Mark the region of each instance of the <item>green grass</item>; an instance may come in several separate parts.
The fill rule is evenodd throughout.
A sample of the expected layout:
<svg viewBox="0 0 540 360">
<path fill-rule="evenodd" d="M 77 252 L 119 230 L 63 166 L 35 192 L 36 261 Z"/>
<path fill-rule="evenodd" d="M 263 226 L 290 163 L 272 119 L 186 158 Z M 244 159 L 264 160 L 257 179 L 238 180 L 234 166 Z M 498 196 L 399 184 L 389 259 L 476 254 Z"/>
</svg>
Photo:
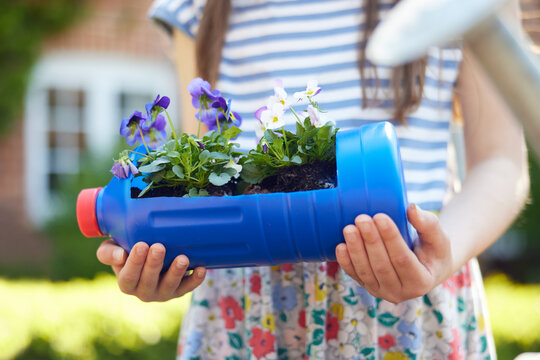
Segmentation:
<svg viewBox="0 0 540 360">
<path fill-rule="evenodd" d="M 92 280 L 74 280 L 67 282 L 53 282 L 46 280 L 10 280 L 0 279 L 0 359 L 170 359 L 174 358 L 180 322 L 189 302 L 189 296 L 164 303 L 143 303 L 136 298 L 121 293 L 113 276 L 103 274 Z M 511 283 L 503 274 L 487 278 L 485 285 L 491 320 L 499 359 L 512 359 L 521 352 L 540 351 L 540 284 L 522 285 Z"/>
</svg>

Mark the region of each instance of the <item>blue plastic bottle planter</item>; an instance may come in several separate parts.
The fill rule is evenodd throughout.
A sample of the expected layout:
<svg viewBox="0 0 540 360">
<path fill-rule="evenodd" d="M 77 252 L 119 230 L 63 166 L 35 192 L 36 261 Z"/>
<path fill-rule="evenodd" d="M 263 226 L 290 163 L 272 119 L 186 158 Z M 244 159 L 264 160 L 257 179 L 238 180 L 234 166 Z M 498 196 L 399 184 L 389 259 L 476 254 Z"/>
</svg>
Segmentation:
<svg viewBox="0 0 540 360">
<path fill-rule="evenodd" d="M 79 195 L 77 210 L 81 231 L 87 236 L 110 236 L 128 252 L 136 242 L 144 241 L 149 244 L 162 243 L 166 248 L 165 266 L 167 267 L 178 254 L 185 254 L 190 260 L 190 267 L 201 266 L 212 268 L 265 265 L 300 262 L 335 260 L 335 247 L 343 241 L 342 228 L 353 223 L 356 216 L 362 213 L 372 215 L 381 212 L 388 214 L 395 222 L 408 245 L 412 247 L 412 240 L 406 214 L 407 199 L 401 161 L 395 131 L 391 123 L 379 122 L 351 130 L 338 132 L 336 142 L 337 188 L 307 191 L 218 197 L 179 198 L 173 197 L 131 198 L 132 178 L 122 180 L 115 178 L 103 189 L 85 189 Z"/>
</svg>

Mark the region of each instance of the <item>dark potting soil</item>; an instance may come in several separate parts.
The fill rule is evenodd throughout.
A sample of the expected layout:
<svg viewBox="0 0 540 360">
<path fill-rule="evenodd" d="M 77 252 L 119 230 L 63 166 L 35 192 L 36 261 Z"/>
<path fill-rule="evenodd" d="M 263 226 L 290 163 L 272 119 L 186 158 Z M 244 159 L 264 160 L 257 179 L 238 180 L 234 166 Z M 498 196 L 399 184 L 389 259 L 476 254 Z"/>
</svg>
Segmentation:
<svg viewBox="0 0 540 360">
<path fill-rule="evenodd" d="M 336 163 L 335 162 L 314 162 L 314 163 L 288 167 L 279 169 L 277 174 L 267 178 L 260 184 L 248 186 L 243 194 L 269 193 L 282 192 L 290 192 L 314 190 L 320 189 L 335 188 L 337 184 Z"/>
<path fill-rule="evenodd" d="M 184 187 L 162 187 L 158 188 L 151 189 L 140 198 L 165 197 L 181 197 L 185 195 L 186 191 Z M 231 196 L 236 194 L 236 188 L 237 184 L 234 182 L 230 182 L 223 186 L 219 186 L 209 185 L 205 190 L 208 192 L 209 196 Z M 134 187 L 131 187 L 131 198 L 138 198 L 142 190 Z"/>
<path fill-rule="evenodd" d="M 337 186 L 336 162 L 332 162 L 318 162 L 279 169 L 276 175 L 264 179 L 261 184 L 251 185 L 247 186 L 242 193 L 246 195 L 266 193 L 306 191 L 312 190 L 334 188 Z M 163 197 L 182 197 L 185 193 L 185 188 L 181 187 L 162 187 L 151 189 L 140 198 Z M 223 186 L 218 187 L 213 185 L 208 186 L 205 190 L 208 192 L 209 196 L 229 196 L 237 194 L 237 182 L 231 182 Z M 141 190 L 137 188 L 131 188 L 131 198 L 138 198 Z"/>
</svg>

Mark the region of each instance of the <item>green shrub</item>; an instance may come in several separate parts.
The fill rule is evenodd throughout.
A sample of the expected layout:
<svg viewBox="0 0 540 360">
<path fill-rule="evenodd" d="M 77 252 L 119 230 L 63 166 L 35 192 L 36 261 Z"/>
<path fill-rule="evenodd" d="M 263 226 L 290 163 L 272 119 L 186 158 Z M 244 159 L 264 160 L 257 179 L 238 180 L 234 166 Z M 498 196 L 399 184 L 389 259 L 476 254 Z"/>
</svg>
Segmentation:
<svg viewBox="0 0 540 360">
<path fill-rule="evenodd" d="M 100 275 L 94 280 L 75 279 L 68 282 L 53 282 L 41 280 L 0 280 L 0 358 L 11 359 L 156 359 L 174 358 L 179 325 L 188 304 L 189 296 L 164 303 L 143 303 L 134 297 L 123 294 L 118 290 L 115 278 L 109 275 Z"/>
<path fill-rule="evenodd" d="M 500 274 L 489 277 L 485 282 L 486 294 L 493 333 L 499 359 L 512 359 L 520 353 L 525 352 L 540 352 L 540 284 L 523 285 L 510 282 L 507 276 Z"/>
<path fill-rule="evenodd" d="M 115 277 L 103 273 L 93 280 L 76 279 L 68 282 L 52 282 L 44 280 L 0 280 L 0 359 L 170 359 L 174 358 L 180 322 L 189 302 L 189 296 L 164 303 L 143 303 L 134 297 L 123 294 L 118 290 Z M 512 283 L 503 274 L 486 279 L 486 292 L 498 355 L 501 360 L 512 359 L 520 353 L 528 351 L 540 351 L 540 317 L 539 313 L 540 295 L 540 285 L 521 285 Z"/>
</svg>

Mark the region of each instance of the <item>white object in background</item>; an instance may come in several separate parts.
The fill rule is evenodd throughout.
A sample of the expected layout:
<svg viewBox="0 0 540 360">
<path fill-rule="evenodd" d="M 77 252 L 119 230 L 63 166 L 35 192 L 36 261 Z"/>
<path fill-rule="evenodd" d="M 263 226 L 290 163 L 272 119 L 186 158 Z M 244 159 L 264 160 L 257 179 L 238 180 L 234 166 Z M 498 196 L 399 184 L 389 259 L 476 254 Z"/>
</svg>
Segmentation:
<svg viewBox="0 0 540 360">
<path fill-rule="evenodd" d="M 375 29 L 367 46 L 366 55 L 370 61 L 380 65 L 394 66 L 414 60 L 423 56 L 431 46 L 441 45 L 457 38 L 494 13 L 505 0 L 402 0 L 390 11 L 384 21 Z"/>
</svg>

